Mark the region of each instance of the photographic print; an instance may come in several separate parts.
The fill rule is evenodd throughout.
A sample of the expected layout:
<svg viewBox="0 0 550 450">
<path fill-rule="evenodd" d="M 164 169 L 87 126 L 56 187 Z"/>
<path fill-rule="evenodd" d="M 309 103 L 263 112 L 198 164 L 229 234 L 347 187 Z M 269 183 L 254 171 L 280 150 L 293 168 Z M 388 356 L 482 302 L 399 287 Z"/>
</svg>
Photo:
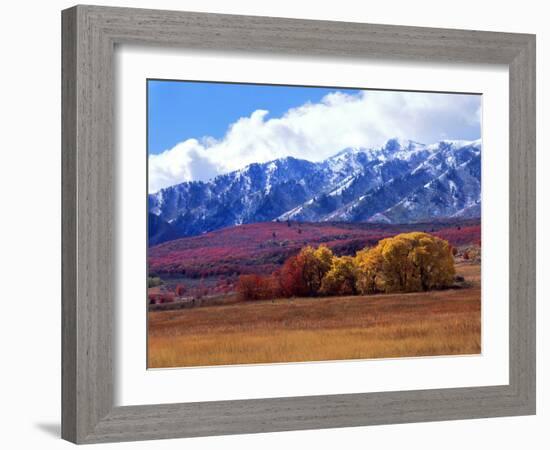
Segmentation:
<svg viewBox="0 0 550 450">
<path fill-rule="evenodd" d="M 148 79 L 147 84 L 147 227 L 148 233 L 147 256 L 147 367 L 155 368 L 480 354 L 481 350 L 481 210 L 482 96 L 475 93 L 454 93 L 254 84 Z"/>
</svg>

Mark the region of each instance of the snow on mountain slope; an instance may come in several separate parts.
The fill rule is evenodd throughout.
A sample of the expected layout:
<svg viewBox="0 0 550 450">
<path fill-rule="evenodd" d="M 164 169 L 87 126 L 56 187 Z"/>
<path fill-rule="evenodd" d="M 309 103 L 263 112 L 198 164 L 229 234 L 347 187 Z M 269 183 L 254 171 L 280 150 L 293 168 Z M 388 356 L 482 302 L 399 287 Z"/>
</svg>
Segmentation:
<svg viewBox="0 0 550 450">
<path fill-rule="evenodd" d="M 219 176 L 207 182 L 185 182 L 149 195 L 149 211 L 152 217 L 149 222 L 149 235 L 150 245 L 179 237 L 196 235 L 230 226 L 275 220 L 289 220 L 314 222 L 329 221 L 407 223 L 444 217 L 479 217 L 481 172 L 480 163 L 481 141 L 444 141 L 430 145 L 392 139 L 382 148 L 368 149 L 356 148 L 345 149 L 321 162 L 312 162 L 289 157 L 261 164 L 252 164 L 239 170 Z"/>
</svg>

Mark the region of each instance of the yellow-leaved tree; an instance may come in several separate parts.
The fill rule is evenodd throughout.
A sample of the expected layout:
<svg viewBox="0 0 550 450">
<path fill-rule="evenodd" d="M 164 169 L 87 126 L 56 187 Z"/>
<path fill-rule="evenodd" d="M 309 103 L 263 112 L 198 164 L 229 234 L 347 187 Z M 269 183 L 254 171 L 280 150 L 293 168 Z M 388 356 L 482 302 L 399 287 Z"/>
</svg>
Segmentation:
<svg viewBox="0 0 550 450">
<path fill-rule="evenodd" d="M 381 240 L 376 247 L 358 252 L 355 258 L 357 269 L 357 288 L 360 293 L 365 294 L 376 292 L 393 292 L 404 291 L 409 292 L 427 290 L 448 287 L 452 285 L 455 273 L 453 256 L 451 247 L 448 242 L 430 234 L 419 232 L 403 233 L 393 237 Z"/>
<path fill-rule="evenodd" d="M 323 278 L 320 292 L 325 295 L 353 295 L 357 294 L 356 282 L 357 274 L 357 268 L 353 257 L 347 256 L 343 256 L 341 257 L 334 257 L 332 260 L 332 265 L 330 269 Z"/>
<path fill-rule="evenodd" d="M 332 264 L 333 254 L 329 248 L 323 245 L 322 245 L 315 249 L 310 246 L 304 247 L 297 256 L 297 260 L 301 269 L 305 295 L 314 296 L 318 294 L 320 290 L 322 281 L 325 276 L 330 269 Z"/>
<path fill-rule="evenodd" d="M 326 274 L 331 268 L 334 255 L 332 251 L 325 245 L 320 245 L 314 252 L 319 278 L 321 281 Z"/>
<path fill-rule="evenodd" d="M 372 248 L 366 248 L 357 252 L 355 259 L 355 264 L 357 268 L 356 279 L 356 284 L 357 290 L 360 294 L 365 295 L 383 291 L 384 280 L 382 275 L 383 259 L 380 246 Z"/>
</svg>

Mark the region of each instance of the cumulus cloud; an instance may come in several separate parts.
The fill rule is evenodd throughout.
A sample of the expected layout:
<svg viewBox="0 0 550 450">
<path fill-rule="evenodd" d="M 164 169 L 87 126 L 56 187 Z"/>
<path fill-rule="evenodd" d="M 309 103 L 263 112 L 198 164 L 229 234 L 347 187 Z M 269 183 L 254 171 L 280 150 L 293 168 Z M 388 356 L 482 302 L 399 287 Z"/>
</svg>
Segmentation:
<svg viewBox="0 0 550 450">
<path fill-rule="evenodd" d="M 356 95 L 336 91 L 327 95 L 318 103 L 308 103 L 289 110 L 279 118 L 268 118 L 269 111 L 259 109 L 229 125 L 225 136 L 218 140 L 208 136 L 198 139 L 189 139 L 159 154 L 149 156 L 149 192 L 155 192 L 162 188 L 185 181 L 210 179 L 216 175 L 239 169 L 254 162 L 265 162 L 288 156 L 319 162 L 347 147 L 379 148 L 389 139 L 395 137 L 429 144 L 444 139 L 475 139 L 480 137 L 481 96 L 468 95 L 378 91 L 360 91 Z"/>
</svg>

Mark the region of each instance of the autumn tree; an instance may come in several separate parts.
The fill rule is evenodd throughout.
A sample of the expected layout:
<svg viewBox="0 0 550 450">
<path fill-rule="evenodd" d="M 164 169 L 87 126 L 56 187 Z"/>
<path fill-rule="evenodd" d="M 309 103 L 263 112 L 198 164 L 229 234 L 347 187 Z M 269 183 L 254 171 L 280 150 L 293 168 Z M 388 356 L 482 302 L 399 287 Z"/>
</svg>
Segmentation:
<svg viewBox="0 0 550 450">
<path fill-rule="evenodd" d="M 382 290 L 383 282 L 382 273 L 383 263 L 383 259 L 380 247 L 368 248 L 358 251 L 354 259 L 356 270 L 356 288 L 359 293 L 363 295 L 372 294 Z"/>
<path fill-rule="evenodd" d="M 280 271 L 279 277 L 279 281 L 281 288 L 281 293 L 283 297 L 301 296 L 306 295 L 306 289 L 303 276 L 303 269 L 302 260 L 299 260 L 297 254 L 296 256 L 292 256 L 285 261 Z"/>
<path fill-rule="evenodd" d="M 356 282 L 357 280 L 357 267 L 353 257 L 346 256 L 332 258 L 332 263 L 330 269 L 323 278 L 320 291 L 322 294 L 329 295 L 353 295 L 357 294 Z"/>
<path fill-rule="evenodd" d="M 329 271 L 332 265 L 333 253 L 328 247 L 322 245 L 315 249 L 310 246 L 304 247 L 297 256 L 299 264 L 302 266 L 302 272 L 303 282 L 305 289 L 305 295 L 310 296 L 314 296 L 318 294 L 321 288 L 322 281 L 324 277 Z"/>
<path fill-rule="evenodd" d="M 241 300 L 251 300 L 256 299 L 257 295 L 257 275 L 253 274 L 248 274 L 246 275 L 240 275 L 237 284 L 236 289 L 239 296 Z"/>
<path fill-rule="evenodd" d="M 288 297 L 295 296 L 338 295 L 372 294 L 378 292 L 409 292 L 448 287 L 452 285 L 455 273 L 454 266 L 453 249 L 447 241 L 426 233 L 414 232 L 400 234 L 391 238 L 383 239 L 374 247 L 358 251 L 355 257 L 346 256 L 336 257 L 329 248 L 323 245 L 317 248 L 306 246 L 298 254 L 287 259 L 279 272 L 271 276 L 273 281 L 268 283 L 262 278 L 256 280 L 256 286 L 260 281 L 266 285 L 277 286 L 266 291 L 277 289 L 277 294 Z M 243 282 L 253 282 L 245 278 Z"/>
<path fill-rule="evenodd" d="M 454 263 L 451 247 L 448 242 L 426 233 L 418 232 L 403 233 L 393 237 L 381 240 L 376 247 L 359 253 L 355 258 L 358 268 L 358 289 L 361 293 L 406 291 L 410 292 L 447 287 L 452 285 L 455 272 Z"/>
<path fill-rule="evenodd" d="M 279 272 L 274 272 L 273 274 L 266 276 L 261 277 L 260 293 L 261 299 L 272 299 L 281 297 L 281 290 Z"/>
<path fill-rule="evenodd" d="M 316 294 L 320 287 L 322 278 L 319 277 L 320 270 L 319 269 L 319 265 L 315 254 L 315 250 L 310 246 L 305 246 L 300 252 L 297 257 L 301 269 L 303 281 L 303 287 L 305 288 L 304 295 L 308 296 L 312 296 Z"/>
<path fill-rule="evenodd" d="M 299 254 L 288 259 L 282 267 L 280 275 L 280 283 L 282 290 L 284 296 L 314 296 L 318 294 L 321 288 L 322 281 L 327 272 L 331 269 L 333 254 L 331 250 L 323 245 L 315 249 L 311 246 L 307 246 L 302 249 Z"/>
<path fill-rule="evenodd" d="M 421 290 L 427 290 L 448 287 L 453 284 L 455 272 L 454 260 L 450 244 L 446 241 L 437 237 L 422 233 L 409 233 L 411 241 L 413 239 L 413 248 L 407 257 L 411 260 L 414 267 L 414 275 L 418 278 L 410 283 L 414 291 L 420 285 Z"/>
<path fill-rule="evenodd" d="M 313 270 L 314 274 L 312 286 L 313 286 L 315 293 L 316 293 L 321 289 L 322 281 L 326 274 L 331 270 L 334 256 L 331 250 L 325 245 L 320 245 L 313 253 L 314 259 L 310 262 L 313 266 Z"/>
</svg>

